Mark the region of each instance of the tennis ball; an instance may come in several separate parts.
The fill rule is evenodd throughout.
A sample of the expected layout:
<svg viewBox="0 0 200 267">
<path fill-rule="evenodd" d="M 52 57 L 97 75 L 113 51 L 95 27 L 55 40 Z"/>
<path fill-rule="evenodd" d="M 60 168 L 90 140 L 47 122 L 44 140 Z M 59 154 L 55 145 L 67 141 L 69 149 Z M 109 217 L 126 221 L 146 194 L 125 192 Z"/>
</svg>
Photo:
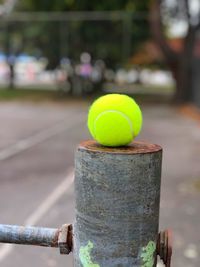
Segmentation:
<svg viewBox="0 0 200 267">
<path fill-rule="evenodd" d="M 97 99 L 91 106 L 89 110 L 88 117 L 88 127 L 91 134 L 94 139 L 99 143 L 105 146 L 115 147 L 119 146 L 123 146 L 129 144 L 139 133 L 141 129 L 142 125 L 142 114 L 140 109 L 136 102 L 131 98 L 125 95 L 121 94 L 108 94 Z"/>
</svg>

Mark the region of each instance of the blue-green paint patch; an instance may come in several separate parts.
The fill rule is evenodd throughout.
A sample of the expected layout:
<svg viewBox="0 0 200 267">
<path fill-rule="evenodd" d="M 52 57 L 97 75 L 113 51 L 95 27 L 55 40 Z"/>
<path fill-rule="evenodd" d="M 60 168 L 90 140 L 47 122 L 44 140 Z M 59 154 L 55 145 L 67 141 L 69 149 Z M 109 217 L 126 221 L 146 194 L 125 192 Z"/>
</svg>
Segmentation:
<svg viewBox="0 0 200 267">
<path fill-rule="evenodd" d="M 91 252 L 94 246 L 92 242 L 90 241 L 87 242 L 89 243 L 85 246 L 81 246 L 79 252 L 79 257 L 81 262 L 83 266 L 84 267 L 99 267 L 101 266 L 97 264 L 92 262 L 91 256 Z"/>
<path fill-rule="evenodd" d="M 153 267 L 154 263 L 154 254 L 156 249 L 156 245 L 155 242 L 151 241 L 150 240 L 146 247 L 143 247 L 142 250 L 141 257 L 143 261 L 143 263 L 141 267 Z"/>
</svg>

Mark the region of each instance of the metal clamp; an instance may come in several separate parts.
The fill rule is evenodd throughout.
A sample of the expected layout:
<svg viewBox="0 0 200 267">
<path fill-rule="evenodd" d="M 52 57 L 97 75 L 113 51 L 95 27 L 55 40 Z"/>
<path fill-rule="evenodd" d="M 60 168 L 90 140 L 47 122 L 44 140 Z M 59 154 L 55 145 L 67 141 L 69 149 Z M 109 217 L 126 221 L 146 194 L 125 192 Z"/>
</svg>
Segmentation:
<svg viewBox="0 0 200 267">
<path fill-rule="evenodd" d="M 60 254 L 69 254 L 72 250 L 73 245 L 72 238 L 72 225 L 63 224 L 59 232 L 58 241 L 58 246 L 60 250 Z"/>
<path fill-rule="evenodd" d="M 166 267 L 170 267 L 171 265 L 172 247 L 172 232 L 169 230 L 164 230 L 166 231 L 161 231 L 158 236 L 157 247 L 157 255 L 159 255 L 161 260 L 162 260 Z"/>
</svg>

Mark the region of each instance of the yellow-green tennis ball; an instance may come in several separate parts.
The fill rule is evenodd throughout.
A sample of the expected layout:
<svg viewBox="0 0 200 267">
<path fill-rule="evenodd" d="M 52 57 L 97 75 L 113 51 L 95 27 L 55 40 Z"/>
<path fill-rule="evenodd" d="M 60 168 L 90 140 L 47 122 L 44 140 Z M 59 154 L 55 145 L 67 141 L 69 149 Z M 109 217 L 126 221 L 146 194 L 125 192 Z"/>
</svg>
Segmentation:
<svg viewBox="0 0 200 267">
<path fill-rule="evenodd" d="M 108 94 L 97 99 L 91 106 L 89 110 L 88 119 L 88 127 L 91 134 L 94 139 L 99 143 L 105 146 L 115 147 L 118 146 L 123 146 L 129 144 L 139 133 L 141 129 L 142 125 L 142 113 L 139 106 L 137 104 L 133 99 L 125 95 L 121 94 Z"/>
</svg>

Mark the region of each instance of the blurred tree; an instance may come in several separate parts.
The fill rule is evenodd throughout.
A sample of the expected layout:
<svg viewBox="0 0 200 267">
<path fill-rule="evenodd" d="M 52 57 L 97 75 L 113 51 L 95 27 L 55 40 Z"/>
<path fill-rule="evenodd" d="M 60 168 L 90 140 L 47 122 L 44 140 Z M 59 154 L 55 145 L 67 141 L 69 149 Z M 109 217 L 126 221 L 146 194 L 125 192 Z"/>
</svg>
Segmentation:
<svg viewBox="0 0 200 267">
<path fill-rule="evenodd" d="M 176 0 L 172 1 L 162 0 L 152 0 L 151 2 L 150 17 L 153 34 L 157 43 L 161 49 L 176 81 L 176 86 L 175 101 L 181 103 L 190 101 L 197 102 L 200 106 L 200 87 L 199 83 L 200 71 L 200 41 L 199 37 L 200 31 L 200 0 Z M 178 30 L 177 26 L 179 26 L 179 32 L 181 29 L 182 32 L 179 37 L 179 47 L 174 47 L 170 45 L 169 38 L 169 33 L 170 29 L 174 28 L 178 36 Z"/>
</svg>

